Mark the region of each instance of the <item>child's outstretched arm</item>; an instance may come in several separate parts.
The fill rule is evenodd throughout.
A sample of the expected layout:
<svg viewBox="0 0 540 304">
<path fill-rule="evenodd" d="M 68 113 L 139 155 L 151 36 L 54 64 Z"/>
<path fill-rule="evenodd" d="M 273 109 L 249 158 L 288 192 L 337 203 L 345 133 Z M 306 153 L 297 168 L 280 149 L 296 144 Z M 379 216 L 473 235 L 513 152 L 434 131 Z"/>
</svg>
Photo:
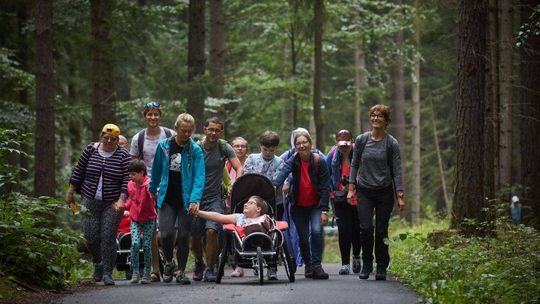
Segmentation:
<svg viewBox="0 0 540 304">
<path fill-rule="evenodd" d="M 197 210 L 193 215 L 198 216 L 204 219 L 216 222 L 222 224 L 236 224 L 237 220 L 237 214 L 229 214 L 225 215 L 220 213 L 208 211 Z"/>
</svg>

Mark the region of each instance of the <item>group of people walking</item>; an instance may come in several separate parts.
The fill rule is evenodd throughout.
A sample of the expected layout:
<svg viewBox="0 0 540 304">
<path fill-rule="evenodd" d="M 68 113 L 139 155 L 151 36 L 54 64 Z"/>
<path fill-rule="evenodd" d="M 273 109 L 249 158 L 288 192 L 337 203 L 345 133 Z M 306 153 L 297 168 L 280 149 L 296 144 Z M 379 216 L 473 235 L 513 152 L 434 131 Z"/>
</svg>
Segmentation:
<svg viewBox="0 0 540 304">
<path fill-rule="evenodd" d="M 367 279 L 373 271 L 374 249 L 377 268 L 375 279 L 386 280 L 386 270 L 390 261 L 387 242 L 389 219 L 396 200 L 401 211 L 405 206 L 398 142 L 386 130 L 390 121 L 390 109 L 383 105 L 375 105 L 369 111 L 372 129 L 358 136 L 354 142 L 351 131 L 343 130 L 336 133 L 336 143 L 327 155 L 315 148 L 308 130 L 300 128 L 293 131 L 291 137 L 291 148 L 279 157 L 275 154 L 281 140 L 275 131 L 266 131 L 259 137 L 260 153 L 247 154 L 248 142 L 242 137 L 233 138 L 231 144 L 220 138 L 224 125 L 216 116 L 204 122 L 204 137 L 197 141 L 192 138 L 196 122 L 190 114 L 182 113 L 177 117 L 173 130 L 160 126 L 162 114 L 159 102 L 152 101 L 145 104 L 143 114 L 147 127 L 132 137 L 130 151 L 120 145 L 120 128 L 112 123 L 103 127 L 99 142 L 89 144 L 82 153 L 72 173 L 65 203 L 74 203 L 74 192 L 81 193 L 81 204 L 89 211 L 82 214 L 82 228 L 94 265 L 94 281 L 103 281 L 105 285 L 114 285 L 112 274 L 116 259 L 116 230 L 123 215 L 131 217 L 132 261 L 138 261 L 140 247 L 144 252 L 144 270 L 133 265 L 132 283 L 147 283 L 160 281 L 157 225 L 165 264 L 162 280 L 170 283 L 174 278 L 178 284 L 189 284 L 192 280 L 213 282 L 216 278 L 216 260 L 220 249 L 219 234 L 222 225 L 209 219 L 206 215 L 228 213 L 230 204 L 222 204 L 229 190 L 224 180 L 234 181 L 245 173 L 259 173 L 269 178 L 276 187 L 276 218 L 290 221 L 291 227 L 288 241 L 300 252 L 296 262 L 305 265 L 305 278 L 328 279 L 328 273 L 322 268 L 323 228 L 328 222 L 328 213 L 332 207 L 337 223 L 342 264 L 339 275 L 350 274 L 350 259 L 352 247 L 352 272 L 359 273 L 360 279 Z M 185 274 L 190 248 L 196 261 L 191 279 Z M 232 276 L 244 276 L 244 270 L 234 265 Z M 268 269 L 269 280 L 277 280 L 277 269 Z M 177 265 L 172 259 L 175 248 Z"/>
</svg>

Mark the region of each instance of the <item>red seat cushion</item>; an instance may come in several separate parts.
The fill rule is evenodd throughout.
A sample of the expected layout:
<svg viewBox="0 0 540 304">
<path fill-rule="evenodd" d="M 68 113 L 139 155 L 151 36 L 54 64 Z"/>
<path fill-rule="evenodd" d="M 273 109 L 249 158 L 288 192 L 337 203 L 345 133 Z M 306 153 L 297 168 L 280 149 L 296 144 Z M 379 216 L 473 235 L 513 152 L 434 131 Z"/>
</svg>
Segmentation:
<svg viewBox="0 0 540 304">
<path fill-rule="evenodd" d="M 235 224 L 224 224 L 223 227 L 225 231 L 229 231 L 231 232 L 236 231 L 240 238 L 242 238 L 245 236 L 244 229 L 243 227 L 234 225 Z"/>
</svg>

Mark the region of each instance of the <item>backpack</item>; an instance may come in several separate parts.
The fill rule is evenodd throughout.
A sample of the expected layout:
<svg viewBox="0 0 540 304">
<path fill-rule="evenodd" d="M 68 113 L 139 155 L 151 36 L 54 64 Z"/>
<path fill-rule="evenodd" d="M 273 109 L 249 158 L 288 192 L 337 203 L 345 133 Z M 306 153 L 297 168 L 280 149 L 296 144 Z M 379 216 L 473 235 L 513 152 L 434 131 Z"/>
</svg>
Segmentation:
<svg viewBox="0 0 540 304">
<path fill-rule="evenodd" d="M 143 150 L 144 146 L 145 135 L 146 129 L 144 129 L 137 133 L 138 141 L 138 159 L 143 160 L 144 160 Z M 166 128 L 163 128 L 164 132 L 165 132 L 166 138 L 170 138 L 172 134 L 170 130 Z"/>
<path fill-rule="evenodd" d="M 275 224 L 273 220 L 269 215 L 265 214 L 253 219 L 250 219 L 249 223 L 243 224 L 244 232 L 246 236 L 254 232 L 257 232 L 268 233 L 274 230 L 275 228 Z"/>
<path fill-rule="evenodd" d="M 221 160 L 225 162 L 228 158 L 227 151 L 227 141 L 222 139 L 218 139 L 219 151 L 220 151 L 221 159 Z M 197 143 L 201 148 L 204 154 L 206 155 L 207 152 L 206 151 L 202 140 L 199 140 Z"/>
</svg>

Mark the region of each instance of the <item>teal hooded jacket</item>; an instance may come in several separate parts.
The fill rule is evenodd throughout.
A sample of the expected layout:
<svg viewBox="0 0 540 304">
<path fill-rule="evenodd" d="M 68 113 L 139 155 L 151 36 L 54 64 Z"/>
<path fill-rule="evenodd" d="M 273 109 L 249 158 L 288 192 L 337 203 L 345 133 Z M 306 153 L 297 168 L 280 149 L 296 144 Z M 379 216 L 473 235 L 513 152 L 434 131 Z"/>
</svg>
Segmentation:
<svg viewBox="0 0 540 304">
<path fill-rule="evenodd" d="M 184 205 L 184 209 L 188 209 L 190 204 L 195 203 L 200 204 L 205 186 L 205 166 L 204 155 L 201 149 L 191 137 L 184 147 L 182 153 L 181 176 L 182 174 L 182 196 Z M 149 190 L 153 194 L 157 193 L 158 189 L 164 189 L 159 192 L 156 204 L 160 209 L 164 201 L 169 180 L 169 162 L 170 140 L 174 140 L 174 136 L 159 142 L 154 159 Z"/>
</svg>

